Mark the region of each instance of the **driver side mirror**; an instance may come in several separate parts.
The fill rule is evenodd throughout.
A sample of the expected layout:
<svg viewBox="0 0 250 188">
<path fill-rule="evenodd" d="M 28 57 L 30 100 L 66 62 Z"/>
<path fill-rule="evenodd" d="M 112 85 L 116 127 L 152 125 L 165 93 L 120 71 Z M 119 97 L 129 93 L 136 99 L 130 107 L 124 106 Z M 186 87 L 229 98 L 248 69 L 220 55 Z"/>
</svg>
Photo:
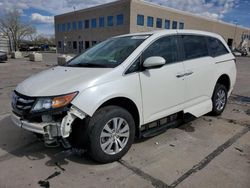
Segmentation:
<svg viewBox="0 0 250 188">
<path fill-rule="evenodd" d="M 147 69 L 154 68 L 159 68 L 166 64 L 166 60 L 162 57 L 158 56 L 154 56 L 147 58 L 143 63 L 143 67 Z"/>
</svg>

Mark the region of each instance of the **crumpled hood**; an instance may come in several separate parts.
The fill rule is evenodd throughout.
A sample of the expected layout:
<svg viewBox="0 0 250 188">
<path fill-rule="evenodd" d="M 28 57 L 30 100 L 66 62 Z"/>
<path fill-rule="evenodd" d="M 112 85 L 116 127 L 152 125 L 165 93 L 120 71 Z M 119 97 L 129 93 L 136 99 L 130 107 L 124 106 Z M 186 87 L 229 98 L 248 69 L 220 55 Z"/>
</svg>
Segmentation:
<svg viewBox="0 0 250 188">
<path fill-rule="evenodd" d="M 25 80 L 17 86 L 16 91 L 24 95 L 37 97 L 38 96 L 53 96 L 65 94 L 77 91 L 81 91 L 87 88 L 95 85 L 101 81 L 106 81 L 102 80 L 102 76 L 107 73 L 113 69 L 105 68 L 90 68 L 68 67 L 58 66 L 45 71 L 44 71 L 33 76 Z"/>
</svg>

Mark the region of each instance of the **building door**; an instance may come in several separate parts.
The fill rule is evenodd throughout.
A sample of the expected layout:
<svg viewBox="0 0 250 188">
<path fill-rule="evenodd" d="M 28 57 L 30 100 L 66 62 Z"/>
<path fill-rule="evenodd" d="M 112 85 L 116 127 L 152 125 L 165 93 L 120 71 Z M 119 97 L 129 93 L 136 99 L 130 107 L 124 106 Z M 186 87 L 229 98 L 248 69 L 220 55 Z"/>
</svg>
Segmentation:
<svg viewBox="0 0 250 188">
<path fill-rule="evenodd" d="M 233 39 L 229 38 L 227 43 L 230 49 L 232 49 L 233 43 Z"/>
</svg>

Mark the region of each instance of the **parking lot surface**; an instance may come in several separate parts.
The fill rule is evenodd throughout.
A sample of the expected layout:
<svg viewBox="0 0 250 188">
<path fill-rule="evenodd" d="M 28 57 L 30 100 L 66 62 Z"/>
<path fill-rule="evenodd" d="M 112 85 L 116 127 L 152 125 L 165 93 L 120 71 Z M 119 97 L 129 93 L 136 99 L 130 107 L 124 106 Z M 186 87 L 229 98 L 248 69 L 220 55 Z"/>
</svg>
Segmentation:
<svg viewBox="0 0 250 188">
<path fill-rule="evenodd" d="M 173 129 L 169 129 L 164 133 L 149 139 L 143 140 L 136 140 L 129 152 L 120 161 L 109 164 L 101 165 L 94 162 L 87 156 L 75 150 L 65 150 L 61 147 L 55 148 L 47 148 L 32 134 L 15 126 L 10 119 L 11 108 L 10 105 L 10 98 L 11 92 L 19 82 L 36 73 L 54 66 L 56 61 L 56 54 L 44 54 L 44 62 L 30 62 L 26 59 L 21 59 L 17 60 L 11 59 L 6 63 L 0 63 L 0 184 L 0 188 L 52 187 L 52 188 L 85 187 L 159 187 L 208 188 L 213 187 L 246 188 L 250 188 L 250 58 L 237 58 L 237 65 L 238 73 L 237 82 L 235 88 L 223 115 L 219 117 L 214 117 L 207 115 Z"/>
</svg>

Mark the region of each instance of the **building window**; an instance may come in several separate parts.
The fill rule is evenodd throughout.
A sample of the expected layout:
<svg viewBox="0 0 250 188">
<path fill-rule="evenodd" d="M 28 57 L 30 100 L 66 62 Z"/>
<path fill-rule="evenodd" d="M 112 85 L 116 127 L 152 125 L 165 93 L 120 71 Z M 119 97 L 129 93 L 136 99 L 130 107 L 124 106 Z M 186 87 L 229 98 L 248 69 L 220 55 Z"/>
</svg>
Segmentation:
<svg viewBox="0 0 250 188">
<path fill-rule="evenodd" d="M 90 42 L 89 41 L 85 41 L 85 49 L 88 49 L 90 46 Z"/>
<path fill-rule="evenodd" d="M 73 41 L 73 48 L 74 50 L 77 49 L 77 41 Z"/>
<path fill-rule="evenodd" d="M 117 15 L 117 25 L 123 25 L 124 23 L 124 18 L 123 14 L 119 14 L 121 15 Z"/>
<path fill-rule="evenodd" d="M 165 22 L 165 29 L 170 29 L 170 20 L 166 19 Z"/>
<path fill-rule="evenodd" d="M 81 30 L 83 29 L 83 22 L 82 21 L 78 21 L 78 29 Z"/>
<path fill-rule="evenodd" d="M 66 24 L 64 24 L 66 23 L 62 24 L 62 31 L 65 32 L 66 30 Z"/>
<path fill-rule="evenodd" d="M 149 27 L 153 27 L 154 25 L 154 18 L 150 16 L 148 16 L 147 19 L 147 26 Z"/>
<path fill-rule="evenodd" d="M 92 28 L 96 28 L 97 27 L 97 23 L 96 19 L 92 19 L 91 22 L 91 26 Z"/>
<path fill-rule="evenodd" d="M 113 26 L 113 16 L 108 16 L 108 26 Z"/>
<path fill-rule="evenodd" d="M 67 44 L 68 49 L 71 49 L 72 47 L 71 41 L 68 41 Z"/>
<path fill-rule="evenodd" d="M 92 46 L 93 46 L 97 44 L 97 41 L 92 41 Z"/>
<path fill-rule="evenodd" d="M 58 41 L 58 48 L 62 48 L 62 42 L 60 41 Z"/>
<path fill-rule="evenodd" d="M 162 28 L 162 19 L 161 18 L 157 18 L 156 25 L 157 28 Z"/>
<path fill-rule="evenodd" d="M 62 31 L 65 32 L 66 30 L 66 24 L 62 24 Z"/>
<path fill-rule="evenodd" d="M 90 28 L 89 27 L 89 20 L 85 20 L 85 24 L 84 24 L 86 29 Z"/>
<path fill-rule="evenodd" d="M 103 17 L 99 17 L 99 27 L 104 27 L 105 25 L 105 18 Z"/>
<path fill-rule="evenodd" d="M 70 31 L 71 29 L 71 23 L 67 23 L 67 31 Z"/>
<path fill-rule="evenodd" d="M 138 13 L 137 18 L 137 25 L 144 26 L 144 15 L 139 15 Z"/>
<path fill-rule="evenodd" d="M 76 22 L 74 22 L 72 23 L 73 27 L 73 30 L 76 30 L 77 29 L 77 25 Z"/>
<path fill-rule="evenodd" d="M 60 32 L 60 24 L 57 24 L 57 29 L 56 27 L 57 32 Z"/>
<path fill-rule="evenodd" d="M 177 29 L 177 21 L 173 21 L 172 24 L 172 29 Z"/>
<path fill-rule="evenodd" d="M 179 29 L 184 29 L 184 24 L 185 23 L 181 22 L 179 24 Z"/>
</svg>

